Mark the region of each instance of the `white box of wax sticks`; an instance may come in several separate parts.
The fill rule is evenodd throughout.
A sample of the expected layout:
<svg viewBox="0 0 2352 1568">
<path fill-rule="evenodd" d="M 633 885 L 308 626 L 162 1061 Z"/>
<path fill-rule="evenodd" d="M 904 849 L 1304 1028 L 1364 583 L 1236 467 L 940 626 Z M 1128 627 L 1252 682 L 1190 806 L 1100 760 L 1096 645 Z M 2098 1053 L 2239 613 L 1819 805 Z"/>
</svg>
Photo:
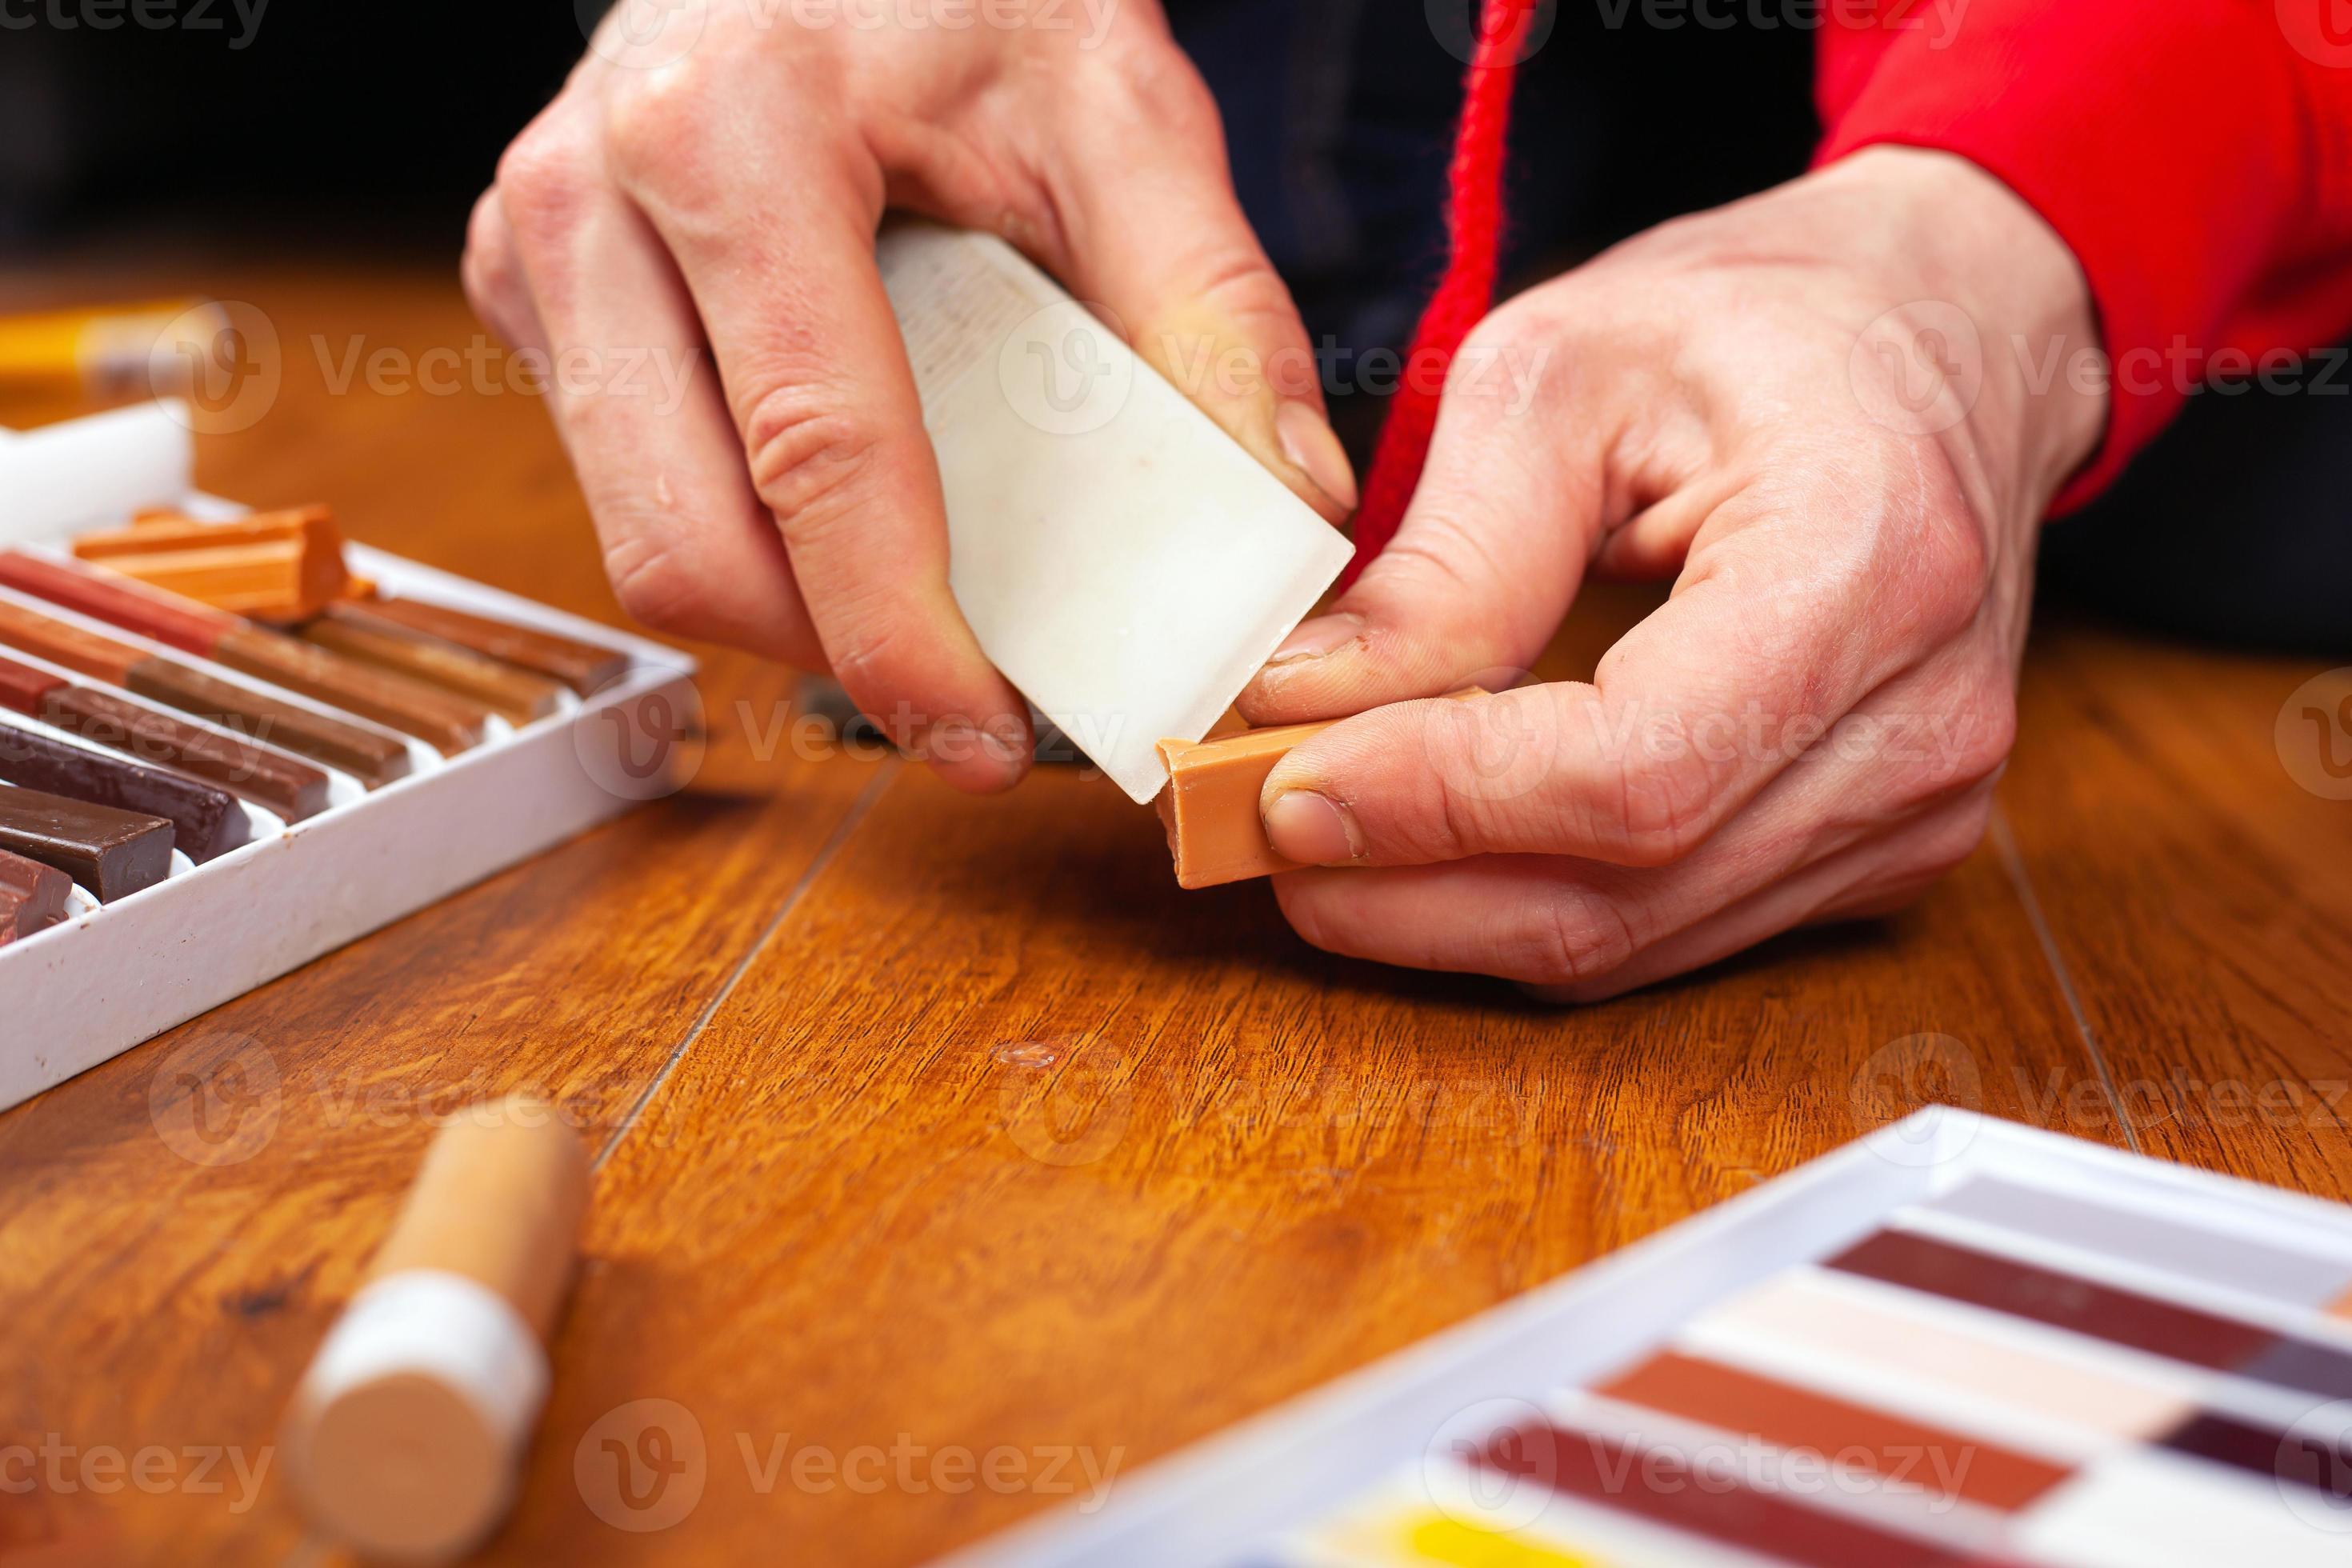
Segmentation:
<svg viewBox="0 0 2352 1568">
<path fill-rule="evenodd" d="M 556 712 L 520 726 L 492 718 L 482 743 L 451 756 L 410 741 L 411 774 L 373 791 L 331 770 L 328 809 L 292 826 L 251 805 L 252 841 L 199 867 L 175 853 L 171 875 L 156 885 L 104 905 L 77 888 L 66 921 L 0 949 L 0 1110 L 11 1106 L 347 943 L 665 793 L 679 753 L 677 716 L 691 712 L 694 662 L 680 652 L 377 550 L 350 546 L 349 563 L 387 596 L 425 601 L 608 648 L 628 659 L 624 674 L 590 695 L 562 694 Z M 0 545 L 58 551 L 79 531 L 120 525 L 142 507 L 173 507 L 199 519 L 232 519 L 248 509 L 193 491 L 189 430 L 171 405 L 148 405 L 23 433 L 0 432 Z M 365 730 L 373 727 L 313 700 L 37 599 L 0 588 L 0 598 Z M 31 655 L 0 647 L 11 660 L 77 680 L 86 679 Z M 77 737 L 10 714 L 5 722 L 81 746 Z"/>
</svg>

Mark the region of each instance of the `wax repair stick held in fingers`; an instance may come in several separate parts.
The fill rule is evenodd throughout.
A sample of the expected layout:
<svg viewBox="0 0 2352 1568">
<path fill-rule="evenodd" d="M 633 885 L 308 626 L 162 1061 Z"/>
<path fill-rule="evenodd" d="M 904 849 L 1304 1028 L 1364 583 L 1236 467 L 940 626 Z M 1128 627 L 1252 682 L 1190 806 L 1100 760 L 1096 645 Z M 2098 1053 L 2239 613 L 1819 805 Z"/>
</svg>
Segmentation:
<svg viewBox="0 0 2352 1568">
<path fill-rule="evenodd" d="M 587 1149 L 551 1106 L 510 1099 L 458 1112 L 437 1136 L 364 1285 L 320 1346 L 289 1409 L 284 1436 L 289 1465 L 307 1515 L 321 1532 L 371 1558 L 411 1562 L 446 1562 L 484 1540 L 509 1509 L 520 1456 L 546 1398 L 551 1373 L 543 1344 L 569 1284 L 592 1180 Z"/>
</svg>

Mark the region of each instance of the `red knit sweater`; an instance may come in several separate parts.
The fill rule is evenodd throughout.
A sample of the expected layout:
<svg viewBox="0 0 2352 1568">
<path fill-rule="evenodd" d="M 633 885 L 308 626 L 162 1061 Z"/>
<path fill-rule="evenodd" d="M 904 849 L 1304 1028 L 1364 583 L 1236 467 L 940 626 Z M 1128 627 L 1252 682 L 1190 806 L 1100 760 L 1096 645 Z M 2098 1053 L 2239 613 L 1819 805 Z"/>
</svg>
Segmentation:
<svg viewBox="0 0 2352 1568">
<path fill-rule="evenodd" d="M 2099 451 L 2056 501 L 2061 511 L 2095 496 L 2161 429 L 2208 374 L 2242 377 L 2337 342 L 2352 327 L 2352 0 L 1823 0 L 1816 100 L 1825 130 L 1817 163 L 1884 142 L 1947 150 L 1967 157 L 2006 183 L 2063 237 L 2087 274 L 2112 370 L 2112 419 Z M 1494 272 L 1502 136 L 1517 40 L 1533 0 L 1486 0 L 1486 46 L 1472 68 L 1451 176 L 1449 268 L 1415 337 L 1414 358 L 1444 363 L 1486 303 Z M 1419 474 L 1435 413 L 1436 377 L 1406 377 L 1384 429 L 1357 521 L 1358 569 L 1391 537 Z M 2297 384 L 2310 395 L 2352 394 L 2352 373 L 2314 371 Z"/>
<path fill-rule="evenodd" d="M 1821 40 L 1816 100 L 1826 130 L 1820 162 L 1884 142 L 1948 150 L 1970 158 L 2032 205 L 2068 243 L 2088 277 L 2113 372 L 2112 421 L 2100 451 L 2059 500 L 2061 510 L 2094 496 L 2158 432 L 2209 371 L 2244 377 L 2267 352 L 2324 350 L 2352 330 L 2352 0 L 1944 0 L 1940 22 L 1934 0 L 1829 0 Z"/>
</svg>

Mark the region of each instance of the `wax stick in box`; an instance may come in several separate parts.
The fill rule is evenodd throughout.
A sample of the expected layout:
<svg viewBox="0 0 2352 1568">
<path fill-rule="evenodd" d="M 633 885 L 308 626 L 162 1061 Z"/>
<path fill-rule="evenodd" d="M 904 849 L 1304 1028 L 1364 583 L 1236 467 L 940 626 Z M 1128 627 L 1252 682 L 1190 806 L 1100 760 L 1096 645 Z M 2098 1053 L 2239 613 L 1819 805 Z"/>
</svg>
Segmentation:
<svg viewBox="0 0 2352 1568">
<path fill-rule="evenodd" d="M 121 575 L 94 563 L 54 559 L 20 550 L 0 550 L 0 584 L 143 636 L 331 706 L 337 710 L 418 738 L 450 756 L 481 743 L 489 710 L 439 688 L 353 660 L 253 624 L 209 605 Z"/>
<path fill-rule="evenodd" d="M 436 1136 L 393 1230 L 371 1265 L 368 1280 L 320 1346 L 289 1407 L 285 1435 L 289 1466 L 307 1513 L 320 1531 L 367 1555 L 445 1562 L 480 1542 L 505 1515 L 522 1452 L 546 1396 L 551 1373 L 543 1345 L 569 1282 L 592 1178 L 585 1146 L 550 1106 L 512 1099 L 461 1112 Z"/>
</svg>

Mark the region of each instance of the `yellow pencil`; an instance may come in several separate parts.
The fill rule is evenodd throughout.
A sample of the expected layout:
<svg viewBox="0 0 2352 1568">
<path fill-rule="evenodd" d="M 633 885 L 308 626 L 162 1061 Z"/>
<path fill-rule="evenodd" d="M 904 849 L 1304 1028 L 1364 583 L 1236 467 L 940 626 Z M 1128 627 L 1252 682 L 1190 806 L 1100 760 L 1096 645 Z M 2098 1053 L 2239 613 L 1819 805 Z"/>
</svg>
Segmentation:
<svg viewBox="0 0 2352 1568">
<path fill-rule="evenodd" d="M 208 300 L 186 298 L 126 305 L 59 310 L 0 319 L 0 384 L 77 385 L 100 395 L 112 395 L 145 386 L 159 394 L 184 388 L 213 351 L 215 339 L 229 324 L 226 310 Z"/>
</svg>

